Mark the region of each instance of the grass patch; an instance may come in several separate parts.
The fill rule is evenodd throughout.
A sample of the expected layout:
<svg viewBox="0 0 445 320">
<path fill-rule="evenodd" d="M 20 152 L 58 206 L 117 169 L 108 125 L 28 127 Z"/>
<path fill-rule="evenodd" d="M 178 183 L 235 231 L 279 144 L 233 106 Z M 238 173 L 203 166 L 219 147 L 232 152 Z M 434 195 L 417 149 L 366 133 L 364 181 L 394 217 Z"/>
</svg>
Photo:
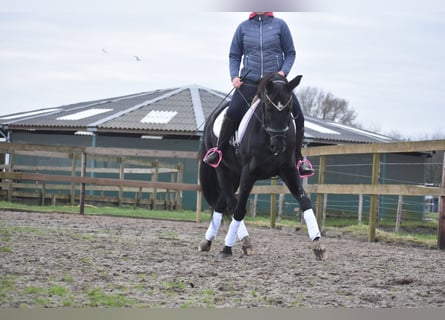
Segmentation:
<svg viewBox="0 0 445 320">
<path fill-rule="evenodd" d="M 10 292 L 16 290 L 16 286 L 17 278 L 16 276 L 0 275 L 0 303 L 7 302 L 8 298 Z"/>
<path fill-rule="evenodd" d="M 402 232 L 398 233 L 385 231 L 380 229 L 376 229 L 376 241 L 386 243 L 390 243 L 404 245 L 410 245 L 428 248 L 431 249 L 437 249 L 437 234 L 414 234 Z M 363 224 L 361 225 L 352 225 L 344 227 L 325 227 L 323 231 L 339 231 L 350 235 L 355 238 L 363 239 L 364 240 L 368 238 L 369 231 L 368 226 Z"/>
<path fill-rule="evenodd" d="M 160 210 L 152 210 L 144 208 L 138 208 L 122 206 L 123 207 L 104 207 L 86 206 L 84 211 L 86 215 L 101 216 L 110 216 L 123 217 L 138 218 L 161 219 L 169 220 L 192 221 L 196 221 L 196 212 L 191 210 L 178 210 L 174 211 Z M 7 210 L 31 212 L 54 213 L 79 214 L 79 206 L 50 206 L 30 205 L 4 201 L 0 201 L 0 209 Z M 202 221 L 210 221 L 210 214 L 207 212 L 202 212 Z"/>
<path fill-rule="evenodd" d="M 29 286 L 24 289 L 23 289 L 22 293 L 25 294 L 41 294 L 46 293 L 47 290 L 44 288 L 32 286 Z"/>
<path fill-rule="evenodd" d="M 0 252 L 7 253 L 11 253 L 13 251 L 11 247 L 6 246 L 2 246 L 1 248 L 0 246 Z"/>
<path fill-rule="evenodd" d="M 68 288 L 58 285 L 52 285 L 49 287 L 44 287 L 28 286 L 23 289 L 20 293 L 21 296 L 30 296 L 35 306 L 42 306 L 47 307 L 53 304 L 61 304 L 65 307 L 73 306 L 73 296 L 71 292 Z"/>
<path fill-rule="evenodd" d="M 101 288 L 95 288 L 88 291 L 87 295 L 89 299 L 89 306 L 92 307 L 104 306 L 105 307 L 121 307 L 134 305 L 135 302 L 131 299 L 127 298 L 124 294 L 107 294 L 103 292 Z"/>
<path fill-rule="evenodd" d="M 61 297 L 67 295 L 69 292 L 70 291 L 66 288 L 62 286 L 57 285 L 53 285 L 55 286 L 50 287 L 48 291 L 48 294 L 51 296 L 57 296 Z"/>
</svg>

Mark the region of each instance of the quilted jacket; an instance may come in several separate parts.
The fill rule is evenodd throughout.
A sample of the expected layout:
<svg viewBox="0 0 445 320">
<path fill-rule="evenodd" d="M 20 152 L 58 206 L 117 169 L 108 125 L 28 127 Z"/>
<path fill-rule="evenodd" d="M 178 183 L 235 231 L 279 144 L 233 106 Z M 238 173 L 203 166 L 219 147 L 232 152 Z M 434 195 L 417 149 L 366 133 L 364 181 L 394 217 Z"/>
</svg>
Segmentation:
<svg viewBox="0 0 445 320">
<path fill-rule="evenodd" d="M 290 71 L 295 59 L 296 54 L 291 34 L 289 29 L 285 21 L 276 17 L 265 15 L 256 15 L 240 24 L 236 30 L 231 43 L 229 55 L 229 66 L 231 79 L 239 76 L 252 81 L 258 82 L 265 73 L 272 72 L 277 72 L 281 70 L 287 75 Z M 244 63 L 241 69 L 241 61 Z"/>
</svg>

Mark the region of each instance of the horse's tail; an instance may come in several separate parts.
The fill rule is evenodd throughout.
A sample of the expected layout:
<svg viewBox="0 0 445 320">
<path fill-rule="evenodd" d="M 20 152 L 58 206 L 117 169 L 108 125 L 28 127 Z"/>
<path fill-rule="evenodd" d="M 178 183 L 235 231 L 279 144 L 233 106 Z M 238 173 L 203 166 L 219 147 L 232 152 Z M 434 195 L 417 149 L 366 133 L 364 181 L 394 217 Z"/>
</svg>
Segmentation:
<svg viewBox="0 0 445 320">
<path fill-rule="evenodd" d="M 214 147 L 217 142 L 217 138 L 213 133 L 213 125 L 217 117 L 229 103 L 229 101 L 224 101 L 218 105 L 218 106 L 211 114 L 208 118 L 205 124 L 202 141 L 199 152 L 199 180 L 202 192 L 205 199 L 210 206 L 217 210 L 222 206 L 225 207 L 223 198 L 221 198 L 222 192 L 216 170 L 214 168 L 203 162 L 203 158 L 209 148 Z"/>
<path fill-rule="evenodd" d="M 199 179 L 201 187 L 201 190 L 205 199 L 211 207 L 215 207 L 217 203 L 219 196 L 222 191 L 221 191 L 216 172 L 216 170 L 202 161 L 205 153 L 207 151 L 204 143 L 202 143 L 199 154 L 200 159 L 199 164 Z"/>
</svg>

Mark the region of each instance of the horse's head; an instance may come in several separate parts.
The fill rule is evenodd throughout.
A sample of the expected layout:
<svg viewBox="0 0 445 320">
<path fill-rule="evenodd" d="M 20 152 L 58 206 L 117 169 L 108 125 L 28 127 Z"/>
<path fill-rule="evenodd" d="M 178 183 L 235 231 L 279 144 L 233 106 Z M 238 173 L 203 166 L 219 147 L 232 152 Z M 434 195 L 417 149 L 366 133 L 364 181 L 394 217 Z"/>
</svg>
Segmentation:
<svg viewBox="0 0 445 320">
<path fill-rule="evenodd" d="M 289 129 L 289 125 L 292 118 L 293 91 L 300 83 L 302 77 L 301 74 L 289 82 L 286 78 L 276 73 L 271 73 L 264 76 L 259 85 L 257 95 L 261 100 L 263 108 L 263 124 L 264 128 L 270 137 L 270 149 L 273 154 L 277 155 L 283 152 L 286 148 L 286 135 Z"/>
</svg>

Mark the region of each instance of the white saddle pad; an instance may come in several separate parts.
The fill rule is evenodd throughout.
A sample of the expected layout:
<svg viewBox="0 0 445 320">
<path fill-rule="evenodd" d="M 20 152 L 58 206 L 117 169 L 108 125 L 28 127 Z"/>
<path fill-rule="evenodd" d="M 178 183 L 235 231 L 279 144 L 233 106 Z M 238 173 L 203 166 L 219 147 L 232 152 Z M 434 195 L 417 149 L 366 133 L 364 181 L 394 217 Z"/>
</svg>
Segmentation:
<svg viewBox="0 0 445 320">
<path fill-rule="evenodd" d="M 244 135 L 245 131 L 250 120 L 254 113 L 254 112 L 260 101 L 258 98 L 250 107 L 245 114 L 242 119 L 238 128 L 238 129 L 235 134 L 236 139 L 235 143 L 239 143 L 242 139 Z M 219 135 L 223 120 L 228 108 L 228 107 L 224 108 L 215 120 L 213 127 L 213 131 L 216 137 L 219 137 Z"/>
</svg>

